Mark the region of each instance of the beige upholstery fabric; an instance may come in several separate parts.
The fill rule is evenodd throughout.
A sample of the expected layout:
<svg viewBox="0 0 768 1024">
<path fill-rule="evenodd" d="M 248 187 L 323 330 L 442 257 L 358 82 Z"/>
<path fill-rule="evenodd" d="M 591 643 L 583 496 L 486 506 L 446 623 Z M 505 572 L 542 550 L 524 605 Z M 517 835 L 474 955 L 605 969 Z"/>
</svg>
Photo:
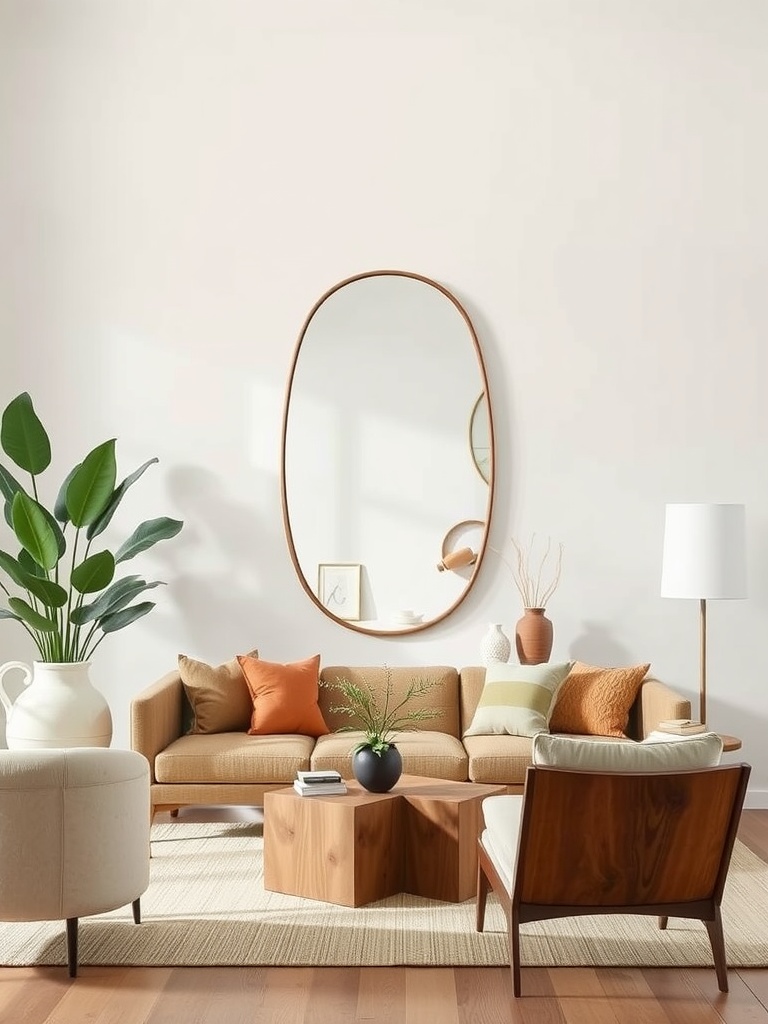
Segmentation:
<svg viewBox="0 0 768 1024">
<path fill-rule="evenodd" d="M 297 734 L 257 736 L 236 732 L 185 736 L 176 740 L 157 756 L 155 763 L 156 778 L 159 783 L 277 783 L 290 784 L 296 776 L 296 770 L 309 770 L 310 756 L 315 742 L 313 738 Z"/>
<path fill-rule="evenodd" d="M 437 685 L 422 697 L 409 702 L 409 710 L 423 707 L 441 710 L 441 716 L 418 723 L 420 732 L 430 731 L 446 733 L 459 738 L 459 678 L 456 668 L 441 666 L 417 666 L 413 667 L 395 667 L 390 669 L 395 704 L 403 697 L 410 683 L 416 678 L 436 681 Z M 387 670 L 382 666 L 362 667 L 340 666 L 329 666 L 321 669 L 321 681 L 334 681 L 340 676 L 352 682 L 363 683 L 366 679 L 378 694 L 384 690 Z M 330 707 L 344 702 L 338 691 L 320 686 L 319 704 L 325 721 L 332 732 L 342 726 L 354 725 L 349 716 L 330 713 Z"/>
<path fill-rule="evenodd" d="M 523 804 L 523 795 L 510 795 L 489 797 L 482 801 L 482 814 L 486 826 L 481 835 L 481 842 L 508 891 L 511 893 L 517 859 L 519 834 Z"/>
<path fill-rule="evenodd" d="M 707 768 L 719 765 L 723 746 L 721 737 L 714 733 L 702 733 L 665 742 L 619 743 L 598 739 L 587 742 L 582 738 L 539 734 L 533 741 L 533 765 L 592 771 L 625 772 L 649 772 Z"/>
<path fill-rule="evenodd" d="M 457 737 L 435 732 L 418 730 L 395 733 L 394 741 L 403 759 L 403 774 L 444 779 L 450 781 L 467 781 L 467 753 Z M 318 738 L 311 760 L 312 769 L 337 770 L 346 778 L 352 778 L 351 753 L 354 747 L 363 740 L 363 732 L 353 732 L 332 734 Z"/>
<path fill-rule="evenodd" d="M 151 799 L 153 807 L 177 807 L 189 804 L 259 804 L 266 790 L 292 784 L 297 768 L 308 769 L 315 742 L 298 750 L 275 753 L 271 765 L 251 764 L 264 751 L 274 750 L 269 742 L 263 748 L 255 745 L 271 737 L 238 737 L 248 744 L 240 748 L 231 734 L 223 734 L 218 744 L 213 736 L 182 736 L 183 686 L 177 670 L 167 674 L 134 697 L 131 703 L 131 746 L 148 758 L 152 770 Z M 464 745 L 445 747 L 437 755 L 421 741 L 444 732 L 460 735 L 459 725 L 471 722 L 485 680 L 484 667 L 462 668 L 459 681 L 455 669 L 433 666 L 392 670 L 399 687 L 416 673 L 443 680 L 443 684 L 428 695 L 432 705 L 446 708 L 443 717 L 421 723 L 422 728 L 397 743 L 413 752 L 416 767 L 408 760 L 410 774 L 430 774 L 459 782 L 469 778 L 475 781 L 520 786 L 531 754 L 525 755 L 523 746 L 507 744 L 515 737 L 467 737 Z M 640 740 L 664 718 L 690 717 L 690 703 L 658 680 L 645 679 L 630 715 L 630 734 Z M 349 751 L 354 744 L 348 734 L 322 736 L 311 767 L 333 767 L 349 775 Z M 332 665 L 322 673 L 345 674 L 352 679 L 367 674 L 371 680 L 383 682 L 385 670 Z M 334 702 L 333 691 L 321 688 L 318 700 L 331 728 L 348 723 L 347 717 L 331 715 L 326 709 Z M 222 781 L 205 774 L 210 768 Z M 341 743 L 340 747 L 324 747 L 328 743 Z M 530 744 L 529 738 L 519 738 L 523 744 Z M 296 737 L 281 737 L 289 742 Z M 465 765 L 461 776 L 459 764 Z"/>
<path fill-rule="evenodd" d="M 149 880 L 149 771 L 146 759 L 134 751 L 99 748 L 74 748 L 70 749 L 0 751 L 0 919 L 10 921 L 60 920 L 101 913 L 133 902 L 146 890 Z"/>
<path fill-rule="evenodd" d="M 495 736 L 465 736 L 463 742 L 468 754 L 468 777 L 471 782 L 487 784 L 523 784 L 526 769 L 531 763 L 531 737 L 497 735 Z"/>
</svg>

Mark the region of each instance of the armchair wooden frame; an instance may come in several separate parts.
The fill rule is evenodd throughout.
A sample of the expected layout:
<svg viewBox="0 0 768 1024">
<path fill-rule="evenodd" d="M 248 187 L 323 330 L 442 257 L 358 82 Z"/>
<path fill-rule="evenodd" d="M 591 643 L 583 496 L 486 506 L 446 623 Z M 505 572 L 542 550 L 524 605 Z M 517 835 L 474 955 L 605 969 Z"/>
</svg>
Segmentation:
<svg viewBox="0 0 768 1024">
<path fill-rule="evenodd" d="M 478 839 L 477 931 L 483 930 L 487 894 L 492 887 L 504 910 L 507 920 L 514 995 L 521 995 L 519 924 L 562 917 L 620 913 L 658 916 L 660 928 L 665 928 L 669 917 L 699 919 L 705 925 L 711 944 L 719 990 L 728 992 L 727 969 L 720 906 L 750 772 L 750 765 L 736 764 L 696 770 L 661 773 L 616 773 L 533 767 L 527 769 L 518 844 L 512 891 L 508 890 L 482 841 Z"/>
</svg>

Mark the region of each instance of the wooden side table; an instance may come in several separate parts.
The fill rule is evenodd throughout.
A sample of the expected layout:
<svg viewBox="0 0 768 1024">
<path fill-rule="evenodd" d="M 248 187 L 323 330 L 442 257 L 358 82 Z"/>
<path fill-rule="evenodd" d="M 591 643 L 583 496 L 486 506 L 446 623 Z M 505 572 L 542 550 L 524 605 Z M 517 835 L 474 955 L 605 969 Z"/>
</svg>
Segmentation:
<svg viewBox="0 0 768 1024">
<path fill-rule="evenodd" d="M 741 739 L 735 736 L 726 734 L 719 734 L 723 744 L 723 752 L 732 752 L 738 750 L 742 747 L 742 743 Z"/>
</svg>

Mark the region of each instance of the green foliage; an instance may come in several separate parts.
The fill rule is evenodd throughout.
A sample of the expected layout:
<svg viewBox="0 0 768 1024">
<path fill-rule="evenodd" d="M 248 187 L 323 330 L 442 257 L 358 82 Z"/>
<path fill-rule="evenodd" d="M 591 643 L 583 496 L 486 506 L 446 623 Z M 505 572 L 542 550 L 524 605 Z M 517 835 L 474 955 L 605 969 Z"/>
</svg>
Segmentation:
<svg viewBox="0 0 768 1024">
<path fill-rule="evenodd" d="M 330 708 L 331 712 L 346 715 L 355 719 L 356 723 L 341 727 L 340 731 L 350 731 L 361 728 L 365 734 L 364 740 L 355 747 L 355 751 L 367 746 L 379 757 L 390 748 L 395 731 L 413 729 L 418 722 L 439 717 L 441 710 L 421 707 L 408 709 L 407 705 L 413 700 L 422 697 L 437 685 L 437 680 L 413 679 L 401 701 L 393 704 L 393 690 L 391 668 L 385 667 L 386 681 L 383 691 L 377 694 L 364 677 L 360 685 L 340 676 L 333 682 L 321 681 L 320 686 L 336 691 L 344 698 L 344 702 Z"/>
<path fill-rule="evenodd" d="M 148 460 L 116 486 L 117 469 L 114 438 L 94 448 L 67 475 L 58 490 L 51 513 L 42 503 L 38 491 L 38 476 L 51 465 L 51 448 L 48 435 L 27 393 L 22 393 L 7 405 L 0 424 L 0 447 L 17 467 L 31 476 L 28 489 L 4 466 L 0 465 L 0 491 L 4 516 L 20 549 L 17 557 L 0 549 L 0 589 L 5 595 L 8 608 L 0 607 L 0 619 L 17 620 L 33 639 L 43 662 L 71 662 L 87 660 L 106 634 L 123 628 L 152 610 L 154 602 L 129 603 L 140 594 L 162 584 L 158 581 L 148 582 L 136 574 L 114 581 L 116 565 L 179 533 L 184 523 L 164 517 L 141 522 L 115 554 L 107 549 L 90 553 L 91 541 L 105 530 L 128 489 L 158 458 Z M 85 604 L 85 595 L 95 597 Z"/>
</svg>

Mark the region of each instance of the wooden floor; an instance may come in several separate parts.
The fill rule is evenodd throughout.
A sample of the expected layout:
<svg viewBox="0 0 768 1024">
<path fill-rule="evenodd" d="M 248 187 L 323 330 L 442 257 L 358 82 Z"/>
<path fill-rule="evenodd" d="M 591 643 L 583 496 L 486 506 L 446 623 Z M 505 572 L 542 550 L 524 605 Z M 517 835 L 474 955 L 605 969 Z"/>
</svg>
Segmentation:
<svg viewBox="0 0 768 1024">
<path fill-rule="evenodd" d="M 719 993 L 713 969 L 652 969 L 522 968 L 523 998 L 514 1000 L 508 968 L 114 968 L 85 966 L 77 979 L 69 980 L 63 968 L 0 968 L 0 1023 L 5 1024 L 211 1024 L 341 1024 L 364 1021 L 385 1024 L 531 1024 L 768 1024 L 768 969 L 730 970 L 730 993 Z M 768 810 L 744 812 L 739 834 L 745 843 L 768 862 Z"/>
</svg>

